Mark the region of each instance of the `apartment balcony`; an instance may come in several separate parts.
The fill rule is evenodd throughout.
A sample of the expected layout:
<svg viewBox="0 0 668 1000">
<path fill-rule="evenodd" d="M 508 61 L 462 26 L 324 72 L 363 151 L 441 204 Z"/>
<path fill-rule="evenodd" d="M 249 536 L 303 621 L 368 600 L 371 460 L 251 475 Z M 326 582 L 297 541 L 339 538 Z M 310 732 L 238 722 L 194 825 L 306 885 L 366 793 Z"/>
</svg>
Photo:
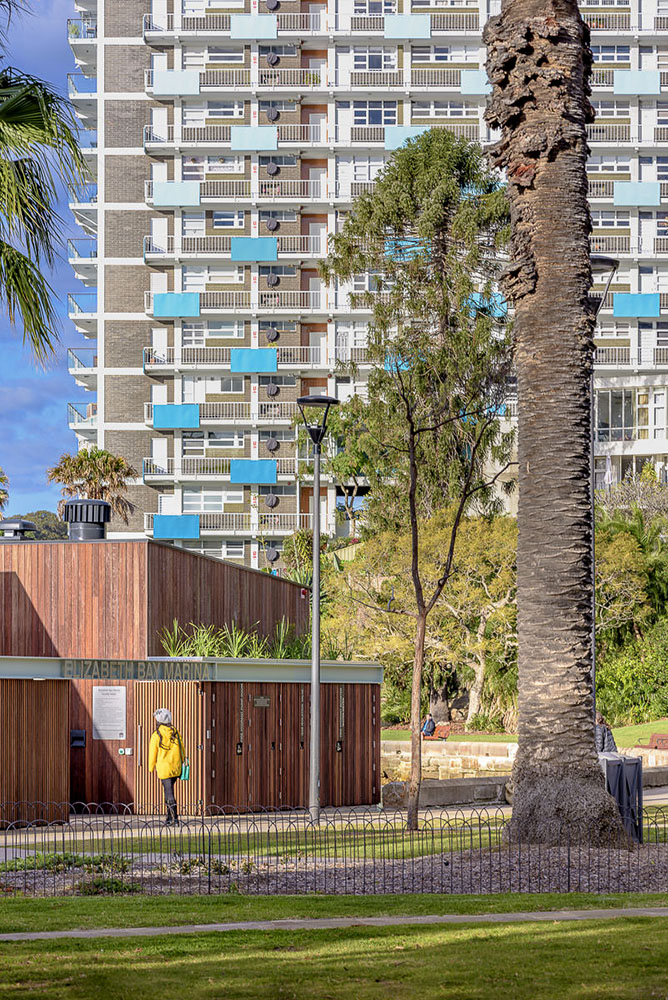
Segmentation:
<svg viewBox="0 0 668 1000">
<path fill-rule="evenodd" d="M 428 18 L 427 29 L 431 34 L 479 33 L 481 29 L 480 15 L 477 6 L 473 9 L 466 9 L 435 13 L 426 12 L 417 16 Z M 347 34 L 381 36 L 392 40 L 396 37 L 390 23 L 392 15 L 388 17 L 381 14 L 375 15 L 361 15 L 342 13 L 336 17 L 336 34 Z"/>
<path fill-rule="evenodd" d="M 97 430 L 97 403 L 91 403 L 87 405 L 68 403 L 68 424 L 71 430 L 75 431 L 79 435 L 89 440 L 96 438 Z"/>
<path fill-rule="evenodd" d="M 284 89 L 290 91 L 297 89 L 303 91 L 325 90 L 328 86 L 326 70 L 303 68 L 274 68 L 261 66 L 258 70 L 257 89 L 280 90 Z"/>
<path fill-rule="evenodd" d="M 97 60 L 97 19 L 86 17 L 68 19 L 67 26 L 68 40 L 72 50 L 76 64 L 88 75 L 95 71 Z"/>
<path fill-rule="evenodd" d="M 68 261 L 73 269 L 76 277 L 86 285 L 97 285 L 98 272 L 97 249 L 97 241 L 93 238 L 80 238 L 67 240 L 67 249 Z"/>
<path fill-rule="evenodd" d="M 614 187 L 615 181 L 611 180 L 602 180 L 589 178 L 588 187 L 588 196 L 590 200 L 595 199 L 612 199 L 614 196 Z"/>
<path fill-rule="evenodd" d="M 193 537 L 203 537 L 223 534 L 227 536 L 233 535 L 274 537 L 291 534 L 298 530 L 309 530 L 312 526 L 312 515 L 297 513 L 266 513 L 255 510 L 251 512 L 229 513 L 202 513 L 194 515 L 172 515 L 144 514 L 144 532 L 152 537 L 156 518 L 167 517 L 172 519 L 177 527 L 179 518 L 186 516 L 197 518 L 197 533 Z"/>
<path fill-rule="evenodd" d="M 411 88 L 428 90 L 437 89 L 451 89 L 459 91 L 461 84 L 461 69 L 438 68 L 411 68 L 410 81 Z M 477 64 L 473 64 L 473 68 L 477 68 Z"/>
<path fill-rule="evenodd" d="M 240 37 L 235 30 L 239 22 L 234 20 L 240 15 L 230 14 L 212 14 L 196 16 L 183 15 L 178 25 L 173 14 L 158 16 L 145 14 L 143 20 L 143 38 L 149 44 L 165 45 L 174 42 L 178 37 L 185 40 L 210 38 L 211 40 Z M 327 18 L 318 12 L 310 13 L 299 12 L 274 15 L 263 15 L 275 22 L 274 34 L 266 36 L 268 40 L 277 35 L 296 36 L 324 34 L 328 32 Z"/>
<path fill-rule="evenodd" d="M 144 371 L 152 373 L 170 368 L 176 371 L 193 369 L 200 370 L 239 371 L 232 365 L 235 358 L 234 352 L 241 349 L 226 347 L 169 347 L 161 349 L 144 348 Z M 329 350 L 326 346 L 297 346 L 258 349 L 276 351 L 276 363 L 278 370 L 310 369 L 329 370 L 337 362 L 337 352 L 341 352 L 341 360 L 351 352 L 347 349 Z M 256 350 L 252 348 L 241 348 L 251 359 Z M 364 351 L 365 358 L 367 349 L 354 349 L 360 352 Z"/>
<path fill-rule="evenodd" d="M 602 12 L 583 10 L 581 16 L 592 32 L 605 32 L 615 34 L 622 32 L 630 32 L 632 30 L 630 11 L 610 12 Z"/>
<path fill-rule="evenodd" d="M 328 200 L 327 182 L 319 180 L 259 179 L 257 199 L 261 201 L 292 203 L 300 204 L 306 202 L 324 202 Z"/>
<path fill-rule="evenodd" d="M 608 67 L 593 66 L 591 73 L 591 85 L 593 89 L 604 89 L 613 88 L 614 82 L 614 77 L 615 69 Z"/>
<path fill-rule="evenodd" d="M 404 74 L 402 70 L 369 70 L 367 71 L 350 71 L 349 80 L 343 85 L 347 89 L 360 90 L 364 91 L 371 90 L 393 90 L 398 87 L 404 88 Z"/>
<path fill-rule="evenodd" d="M 274 402 L 255 399 L 247 402 L 204 402 L 198 404 L 199 418 L 199 425 L 222 426 L 291 426 L 298 413 L 298 408 L 296 402 Z M 163 364 L 159 358 L 154 358 L 153 363 L 147 366 L 146 370 L 156 374 L 162 374 L 161 368 L 169 371 L 170 365 L 166 360 Z M 153 403 L 144 403 L 144 421 L 149 426 L 153 426 Z M 175 370 L 172 360 L 171 371 Z"/>
<path fill-rule="evenodd" d="M 210 69 L 191 72 L 198 75 L 199 81 L 199 91 L 208 90 L 223 91 L 227 90 L 234 91 L 251 88 L 251 68 L 237 68 L 235 69 Z M 157 80 L 152 69 L 146 69 L 144 73 L 144 82 L 145 90 L 149 95 L 159 90 L 159 96 L 178 96 L 183 93 L 179 79 L 181 75 L 179 71 L 166 71 L 167 76 Z M 170 91 L 169 82 L 169 74 L 173 74 L 174 80 L 174 89 Z"/>
<path fill-rule="evenodd" d="M 631 366 L 631 351 L 630 347 L 624 346 L 618 347 L 596 347 L 594 357 L 594 364 L 596 368 L 618 368 Z"/>
<path fill-rule="evenodd" d="M 178 237 L 170 235 L 163 239 L 156 239 L 150 236 L 144 236 L 144 259 L 148 264 L 185 259 L 202 260 L 231 259 L 237 261 L 273 261 L 279 259 L 315 259 L 325 257 L 327 249 L 326 237 L 303 235 L 268 237 L 242 237 L 211 235 L 195 237 L 188 236 Z"/>
<path fill-rule="evenodd" d="M 590 249 L 591 253 L 599 254 L 622 255 L 628 255 L 638 251 L 632 249 L 630 236 L 626 235 L 598 235 L 594 232 L 590 237 Z"/>
<path fill-rule="evenodd" d="M 75 217 L 78 224 L 88 233 L 94 233 L 97 231 L 98 209 L 97 199 L 98 193 L 96 184 L 90 184 L 77 191 L 70 192 L 70 196 L 73 200 L 69 201 L 69 207 Z"/>
<path fill-rule="evenodd" d="M 230 481 L 235 459 L 228 457 L 194 456 L 181 456 L 158 460 L 151 458 L 143 458 L 143 482 L 160 481 L 205 481 L 209 480 Z M 298 474 L 300 461 L 303 465 L 304 461 L 294 456 L 287 458 L 269 459 L 276 468 L 276 479 L 293 480 Z M 242 459 L 250 464 L 254 460 L 246 458 Z"/>
<path fill-rule="evenodd" d="M 657 256 L 663 256 L 668 254 L 668 236 L 656 236 L 653 241 L 653 254 Z"/>
<path fill-rule="evenodd" d="M 612 145 L 631 142 L 631 128 L 630 124 L 592 124 L 587 126 L 587 138 L 589 142 Z"/>
<path fill-rule="evenodd" d="M 98 348 L 77 348 L 68 350 L 67 355 L 68 371 L 75 379 L 77 384 L 89 390 L 94 390 L 97 386 L 98 364 Z"/>
<path fill-rule="evenodd" d="M 668 16 L 655 16 L 654 21 L 654 30 L 659 32 L 668 31 Z"/>
<path fill-rule="evenodd" d="M 97 292 L 78 292 L 68 294 L 67 300 L 68 306 L 68 315 L 78 331 L 88 336 L 94 336 L 97 330 Z"/>
<path fill-rule="evenodd" d="M 82 74 L 68 74 L 68 96 L 74 107 L 78 117 L 87 129 L 95 129 L 97 125 L 97 78 Z"/>
</svg>

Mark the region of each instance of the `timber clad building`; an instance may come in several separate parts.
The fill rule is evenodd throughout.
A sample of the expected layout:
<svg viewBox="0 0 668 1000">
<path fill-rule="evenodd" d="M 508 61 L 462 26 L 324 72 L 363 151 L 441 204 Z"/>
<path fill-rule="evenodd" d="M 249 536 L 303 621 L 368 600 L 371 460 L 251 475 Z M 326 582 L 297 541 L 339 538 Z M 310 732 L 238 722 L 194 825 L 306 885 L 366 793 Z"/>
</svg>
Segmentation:
<svg viewBox="0 0 668 1000">
<path fill-rule="evenodd" d="M 147 541 L 0 542 L 0 822 L 31 818 L 58 818 L 64 810 L 53 803 L 105 804 L 109 807 L 128 806 L 141 815 L 162 811 L 160 784 L 146 764 L 155 709 L 170 707 L 191 761 L 191 780 L 179 786 L 179 802 L 184 813 L 197 814 L 236 809 L 301 807 L 308 799 L 310 664 L 300 661 L 231 659 L 178 661 L 163 658 L 157 631 L 172 622 L 237 623 L 269 634 L 284 617 L 301 632 L 308 626 L 308 599 L 300 586 L 270 575 L 187 552 L 166 544 Z M 326 806 L 373 804 L 380 800 L 380 686 L 383 671 L 375 664 L 331 662 L 322 665 L 321 714 L 321 802 Z"/>
<path fill-rule="evenodd" d="M 70 80 L 70 94 L 81 117 L 94 182 L 72 208 L 87 236 L 70 244 L 70 258 L 82 286 L 70 299 L 70 317 L 90 344 L 70 352 L 70 367 L 79 385 L 96 396 L 70 409 L 70 422 L 82 444 L 94 442 L 126 457 L 142 474 L 131 490 L 138 512 L 129 526 L 114 524 L 116 534 L 146 535 L 255 566 L 262 565 L 267 542 L 279 550 L 284 537 L 309 524 L 314 495 L 294 438 L 295 398 L 302 393 L 323 392 L 343 398 L 364 388 L 368 314 L 352 305 L 350 293 L 368 288 L 374 277 L 361 274 L 350 286 L 325 287 L 316 266 L 356 194 L 373 188 L 375 176 L 395 148 L 430 126 L 485 144 L 495 138 L 482 121 L 487 87 L 480 30 L 499 0 L 152 0 L 79 0 L 68 32 L 79 70 Z M 649 459 L 665 479 L 668 449 L 668 0 L 589 0 L 580 7 L 592 31 L 594 124 L 589 126 L 592 250 L 620 259 L 621 266 L 599 314 L 596 361 L 596 474 L 615 481 Z M 334 531 L 335 488 L 329 483 L 320 496 L 327 530 Z M 350 360 L 358 365 L 353 376 L 336 367 Z"/>
</svg>

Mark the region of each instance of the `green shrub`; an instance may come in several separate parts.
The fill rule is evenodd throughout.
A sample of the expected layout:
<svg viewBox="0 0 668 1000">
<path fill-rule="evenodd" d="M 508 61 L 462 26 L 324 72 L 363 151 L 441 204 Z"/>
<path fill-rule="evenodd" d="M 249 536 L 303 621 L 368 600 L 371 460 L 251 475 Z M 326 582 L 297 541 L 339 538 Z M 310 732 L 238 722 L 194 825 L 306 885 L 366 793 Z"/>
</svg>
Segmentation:
<svg viewBox="0 0 668 1000">
<path fill-rule="evenodd" d="M 81 895 L 107 895 L 134 894 L 143 892 L 143 888 L 139 883 L 125 882 L 122 879 L 110 877 L 98 877 L 91 880 L 82 881 L 77 888 Z"/>
<path fill-rule="evenodd" d="M 466 726 L 467 731 L 472 732 L 482 732 L 493 733 L 505 731 L 503 720 L 497 716 L 488 715 L 483 713 L 478 713 L 469 720 Z"/>
<path fill-rule="evenodd" d="M 629 641 L 619 650 L 610 651 L 598 660 L 596 678 L 597 704 L 609 723 L 616 725 L 648 722 L 668 715 L 668 618 L 661 618 L 642 638 Z"/>
</svg>

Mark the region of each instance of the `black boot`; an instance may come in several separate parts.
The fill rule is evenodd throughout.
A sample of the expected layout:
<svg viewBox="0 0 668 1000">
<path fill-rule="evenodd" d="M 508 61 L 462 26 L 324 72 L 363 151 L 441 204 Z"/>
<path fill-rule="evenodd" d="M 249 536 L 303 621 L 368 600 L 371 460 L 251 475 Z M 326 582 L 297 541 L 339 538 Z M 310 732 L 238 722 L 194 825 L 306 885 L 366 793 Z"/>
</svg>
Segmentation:
<svg viewBox="0 0 668 1000">
<path fill-rule="evenodd" d="M 180 825 L 177 810 L 177 805 L 175 801 L 171 807 L 172 811 L 172 823 L 175 827 L 179 827 Z"/>
<path fill-rule="evenodd" d="M 175 805 L 168 803 L 167 806 L 167 816 L 164 822 L 164 826 L 170 826 L 174 825 L 175 819 Z"/>
</svg>

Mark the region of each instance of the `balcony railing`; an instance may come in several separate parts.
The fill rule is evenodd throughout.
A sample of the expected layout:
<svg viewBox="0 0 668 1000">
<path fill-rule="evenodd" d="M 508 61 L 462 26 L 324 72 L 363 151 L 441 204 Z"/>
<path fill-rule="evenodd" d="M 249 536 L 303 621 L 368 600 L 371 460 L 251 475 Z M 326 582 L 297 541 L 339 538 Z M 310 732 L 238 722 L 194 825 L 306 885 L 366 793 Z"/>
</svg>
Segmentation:
<svg viewBox="0 0 668 1000">
<path fill-rule="evenodd" d="M 630 12 L 604 12 L 582 11 L 582 15 L 585 22 L 593 31 L 607 31 L 612 32 L 627 31 L 631 31 L 631 17 Z"/>
<path fill-rule="evenodd" d="M 608 143 L 625 142 L 630 142 L 631 138 L 630 124 L 592 124 L 587 126 L 587 137 L 590 142 L 604 142 Z"/>
<path fill-rule="evenodd" d="M 258 423 L 262 424 L 285 423 L 291 423 L 297 414 L 298 408 L 295 402 L 281 402 L 259 401 L 254 406 L 249 402 L 204 402 L 199 404 L 199 410 L 200 422 L 213 424 Z M 144 403 L 144 419 L 147 424 L 151 425 L 153 421 L 153 403 Z"/>
<path fill-rule="evenodd" d="M 237 68 L 235 69 L 212 69 L 202 70 L 199 75 L 201 88 L 229 89 L 242 88 L 248 88 L 251 84 L 251 73 L 249 68 Z M 149 92 L 153 91 L 154 75 L 153 69 L 146 69 L 145 74 L 145 89 Z"/>
<path fill-rule="evenodd" d="M 71 316 L 95 314 L 97 310 L 97 294 L 93 292 L 79 292 L 75 293 L 69 293 L 67 298 L 68 306 L 68 314 Z"/>
<path fill-rule="evenodd" d="M 68 369 L 71 371 L 77 371 L 84 370 L 91 371 L 97 368 L 98 364 L 98 352 L 96 348 L 79 348 L 75 349 L 68 349 L 67 355 Z"/>
<path fill-rule="evenodd" d="M 72 18 L 67 20 L 67 28 L 68 38 L 70 42 L 86 41 L 97 38 L 97 23 L 95 19 L 89 18 Z"/>
<path fill-rule="evenodd" d="M 344 198 L 350 200 L 364 193 L 373 193 L 375 186 L 375 181 L 350 181 L 348 182 L 338 182 L 336 186 L 336 194 L 337 198 Z"/>
<path fill-rule="evenodd" d="M 378 70 L 374 71 L 352 71 L 350 74 L 350 86 L 364 89 L 371 88 L 382 88 L 384 89 L 398 87 L 403 85 L 403 72 L 399 70 Z"/>
<path fill-rule="evenodd" d="M 189 479 L 230 477 L 232 457 L 202 456 L 185 456 L 179 457 L 170 457 L 165 459 L 143 458 L 143 478 L 174 478 Z M 282 476 L 297 476 L 300 460 L 295 456 L 275 459 L 277 475 Z"/>
<path fill-rule="evenodd" d="M 259 199 L 323 200 L 327 198 L 326 185 L 322 180 L 259 179 Z"/>
<path fill-rule="evenodd" d="M 654 21 L 654 30 L 661 31 L 668 30 L 668 16 L 655 16 Z"/>
<path fill-rule="evenodd" d="M 590 248 L 592 253 L 628 254 L 631 250 L 631 245 L 630 236 L 606 235 L 600 235 L 592 234 L 590 237 Z"/>
<path fill-rule="evenodd" d="M 610 180 L 603 180 L 593 179 L 589 178 L 589 188 L 588 193 L 590 198 L 612 198 L 614 193 L 614 181 Z"/>
<path fill-rule="evenodd" d="M 206 35 L 219 32 L 229 34 L 231 26 L 231 14 L 207 14 L 199 16 L 182 16 L 179 33 L 198 35 Z M 313 13 L 286 13 L 277 15 L 277 32 L 303 34 L 315 34 L 320 32 L 325 22 L 318 11 Z M 145 14 L 143 20 L 143 36 L 173 33 L 175 29 L 173 13 L 155 17 L 151 14 Z"/>
<path fill-rule="evenodd" d="M 259 309 L 294 309 L 308 311 L 315 311 L 325 307 L 324 298 L 320 291 L 300 290 L 287 290 L 283 291 L 265 290 L 259 290 Z"/>
<path fill-rule="evenodd" d="M 653 242 L 654 246 L 654 253 L 658 255 L 668 253 L 668 236 L 658 236 L 660 237 L 655 237 Z"/>
<path fill-rule="evenodd" d="M 221 200 L 226 199 L 250 198 L 251 194 L 251 184 L 250 180 L 225 180 L 215 181 L 209 180 L 200 183 L 200 195 L 201 199 Z"/>
<path fill-rule="evenodd" d="M 664 347 L 655 347 L 653 350 L 653 361 L 656 366 L 664 366 L 668 365 L 668 348 Z"/>
<path fill-rule="evenodd" d="M 97 241 L 93 238 L 79 238 L 75 239 L 68 239 L 67 244 L 68 260 L 86 260 L 88 261 L 97 259 Z"/>
<path fill-rule="evenodd" d="M 459 89 L 461 82 L 461 69 L 436 68 L 411 68 L 411 84 L 413 87 L 438 88 L 448 88 Z M 477 69 L 477 62 L 474 67 Z"/>
<path fill-rule="evenodd" d="M 200 294 L 200 306 L 202 310 L 219 311 L 224 311 L 249 310 L 251 307 L 251 296 L 250 291 L 207 291 Z"/>
<path fill-rule="evenodd" d="M 230 258 L 233 237 L 220 235 L 190 236 L 177 237 L 169 235 L 163 238 L 144 236 L 144 255 L 158 257 L 175 256 L 216 256 Z M 277 251 L 279 255 L 290 256 L 321 257 L 326 251 L 326 241 L 319 236 L 301 235 L 277 236 Z"/>
<path fill-rule="evenodd" d="M 596 365 L 617 366 L 627 366 L 631 364 L 630 351 L 630 347 L 597 347 L 595 351 L 594 362 Z"/>
<path fill-rule="evenodd" d="M 83 407 L 68 403 L 68 423 L 71 428 L 81 432 L 88 430 L 95 430 L 97 427 L 97 403 L 91 403 Z"/>
<path fill-rule="evenodd" d="M 223 533 L 256 534 L 272 535 L 290 533 L 300 529 L 309 529 L 312 525 L 312 514 L 292 513 L 278 514 L 258 512 L 252 516 L 249 512 L 243 513 L 199 513 L 199 520 L 200 532 Z M 152 533 L 155 514 L 144 514 L 144 529 L 146 533 Z"/>
<path fill-rule="evenodd" d="M 258 85 L 262 88 L 277 88 L 284 87 L 306 89 L 312 89 L 319 88 L 325 85 L 324 74 L 319 68 L 282 68 L 260 67 L 258 71 Z"/>
<path fill-rule="evenodd" d="M 598 67 L 593 67 L 591 75 L 591 83 L 593 87 L 612 87 L 614 82 L 614 69 Z"/>
<path fill-rule="evenodd" d="M 97 92 L 97 81 L 96 77 L 87 76 L 81 73 L 68 74 L 68 95 L 71 100 L 83 97 L 88 98 L 95 97 Z"/>
</svg>

